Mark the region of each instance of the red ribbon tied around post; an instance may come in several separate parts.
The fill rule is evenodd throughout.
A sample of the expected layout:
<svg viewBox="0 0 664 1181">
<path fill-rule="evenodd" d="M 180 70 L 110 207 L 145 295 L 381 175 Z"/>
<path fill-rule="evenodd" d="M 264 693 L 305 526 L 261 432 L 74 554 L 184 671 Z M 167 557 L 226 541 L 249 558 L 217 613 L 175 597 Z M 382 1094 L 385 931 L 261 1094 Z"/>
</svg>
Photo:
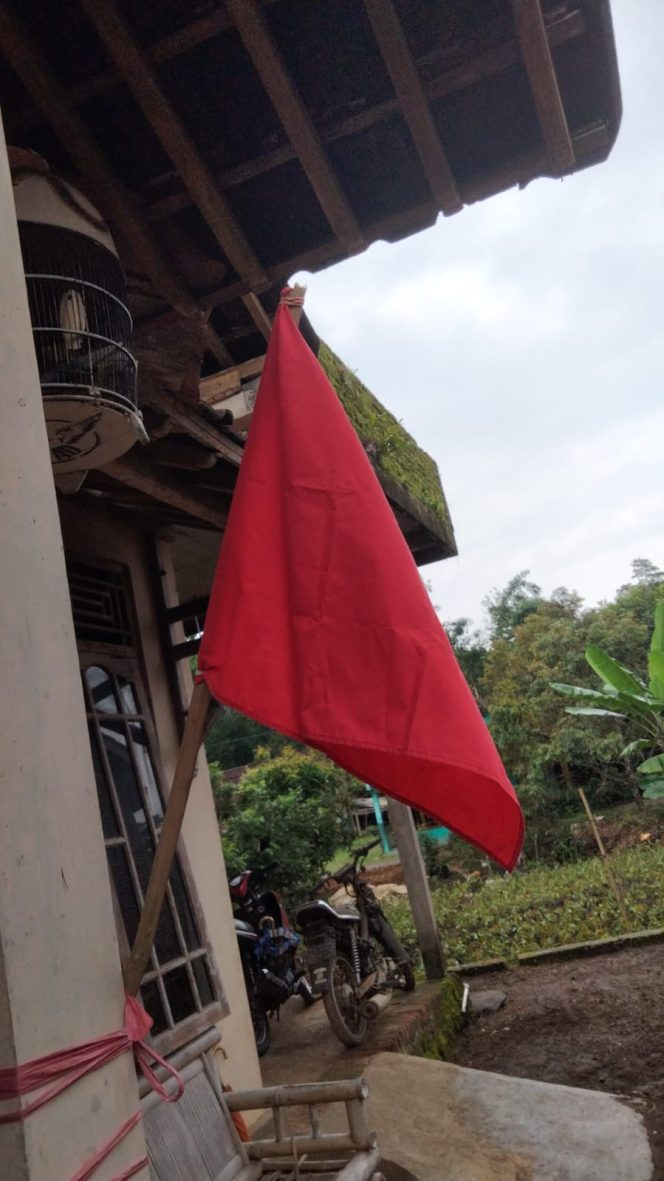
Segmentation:
<svg viewBox="0 0 664 1181">
<path fill-rule="evenodd" d="M 184 1083 L 177 1071 L 144 1040 L 152 1025 L 152 1019 L 133 996 L 125 996 L 125 1023 L 122 1029 L 13 1067 L 0 1069 L 0 1102 L 19 1100 L 38 1091 L 38 1095 L 25 1104 L 0 1115 L 0 1125 L 22 1121 L 88 1074 L 106 1065 L 124 1053 L 132 1051 L 141 1071 L 155 1092 L 166 1102 L 176 1102 L 184 1093 Z M 141 1115 L 140 1109 L 84 1164 L 70 1181 L 86 1181 L 116 1146 L 139 1122 Z M 142 1157 L 116 1176 L 112 1181 L 127 1181 L 148 1164 L 147 1157 Z M 178 1084 L 171 1095 L 155 1073 L 155 1065 L 161 1065 Z"/>
</svg>

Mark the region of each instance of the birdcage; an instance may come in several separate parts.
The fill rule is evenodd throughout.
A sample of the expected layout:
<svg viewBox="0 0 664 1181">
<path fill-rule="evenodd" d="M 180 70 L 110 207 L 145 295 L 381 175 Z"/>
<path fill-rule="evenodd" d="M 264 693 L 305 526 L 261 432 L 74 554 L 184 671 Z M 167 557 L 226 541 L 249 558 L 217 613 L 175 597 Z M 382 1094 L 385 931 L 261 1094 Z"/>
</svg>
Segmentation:
<svg viewBox="0 0 664 1181">
<path fill-rule="evenodd" d="M 132 353 L 132 320 L 126 304 L 125 278 L 108 228 L 88 200 L 70 185 L 55 177 L 41 161 L 39 167 L 25 166 L 12 169 L 19 231 L 34 339 L 53 466 L 58 474 L 103 466 L 130 448 L 144 433 L 136 404 L 136 361 Z"/>
</svg>

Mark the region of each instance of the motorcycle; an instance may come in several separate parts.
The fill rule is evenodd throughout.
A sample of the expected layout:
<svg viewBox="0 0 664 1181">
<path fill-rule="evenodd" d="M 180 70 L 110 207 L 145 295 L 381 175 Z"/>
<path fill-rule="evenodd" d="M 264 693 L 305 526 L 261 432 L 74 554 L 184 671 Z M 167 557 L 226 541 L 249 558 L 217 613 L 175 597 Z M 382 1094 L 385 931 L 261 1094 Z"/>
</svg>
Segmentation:
<svg viewBox="0 0 664 1181">
<path fill-rule="evenodd" d="M 234 921 L 258 1054 L 262 1057 L 268 1051 L 271 1040 L 270 1019 L 291 996 L 300 995 L 306 1005 L 314 1003 L 314 997 L 298 952 L 302 938 L 294 931 L 277 894 L 270 890 L 261 892 L 260 888 L 269 872 L 276 866 L 272 863 L 263 869 L 247 870 L 231 880 L 229 887 L 234 906 Z"/>
<path fill-rule="evenodd" d="M 416 985 L 411 959 L 392 929 L 371 887 L 361 876 L 366 856 L 380 841 L 374 841 L 356 851 L 352 861 L 342 868 L 322 877 L 312 892 L 312 900 L 297 909 L 296 924 L 304 933 L 305 959 L 314 997 L 322 995 L 328 1019 L 335 1034 L 343 1044 L 353 1047 L 361 1044 L 367 1036 L 369 1025 L 389 1003 L 394 989 L 412 991 Z M 331 879 L 343 885 L 355 904 L 351 910 L 335 910 L 330 903 L 315 896 Z"/>
</svg>

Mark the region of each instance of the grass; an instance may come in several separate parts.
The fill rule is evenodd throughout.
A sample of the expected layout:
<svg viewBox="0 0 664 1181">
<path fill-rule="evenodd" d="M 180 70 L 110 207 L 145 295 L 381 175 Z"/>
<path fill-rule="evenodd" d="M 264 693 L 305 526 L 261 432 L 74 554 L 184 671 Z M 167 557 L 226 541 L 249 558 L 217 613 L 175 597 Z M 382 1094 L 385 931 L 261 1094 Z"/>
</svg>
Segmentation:
<svg viewBox="0 0 664 1181">
<path fill-rule="evenodd" d="M 625 932 L 616 900 L 609 886 L 600 859 L 594 858 L 561 866 L 536 868 L 509 878 L 497 877 L 482 884 L 466 883 L 438 887 L 433 890 L 434 909 L 450 961 L 459 963 L 498 958 L 514 959 L 517 954 L 572 943 L 619 935 Z M 664 845 L 625 850 L 611 855 L 611 866 L 623 889 L 631 931 L 664 926 Z M 408 902 L 397 899 L 385 905 L 389 920 L 411 950 L 416 945 Z"/>
</svg>

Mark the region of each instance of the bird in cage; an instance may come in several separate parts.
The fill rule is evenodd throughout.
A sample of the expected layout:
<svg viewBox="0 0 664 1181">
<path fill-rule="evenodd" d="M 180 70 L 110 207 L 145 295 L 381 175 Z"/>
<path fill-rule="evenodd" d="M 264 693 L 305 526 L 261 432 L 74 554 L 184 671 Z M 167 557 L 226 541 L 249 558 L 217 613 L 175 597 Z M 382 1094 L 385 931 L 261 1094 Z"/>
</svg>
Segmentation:
<svg viewBox="0 0 664 1181">
<path fill-rule="evenodd" d="M 81 352 L 85 344 L 88 327 L 87 313 L 83 296 L 76 289 L 70 289 L 64 293 L 60 301 L 59 310 L 59 324 L 64 336 L 64 345 L 67 356 L 71 356 Z"/>
</svg>

